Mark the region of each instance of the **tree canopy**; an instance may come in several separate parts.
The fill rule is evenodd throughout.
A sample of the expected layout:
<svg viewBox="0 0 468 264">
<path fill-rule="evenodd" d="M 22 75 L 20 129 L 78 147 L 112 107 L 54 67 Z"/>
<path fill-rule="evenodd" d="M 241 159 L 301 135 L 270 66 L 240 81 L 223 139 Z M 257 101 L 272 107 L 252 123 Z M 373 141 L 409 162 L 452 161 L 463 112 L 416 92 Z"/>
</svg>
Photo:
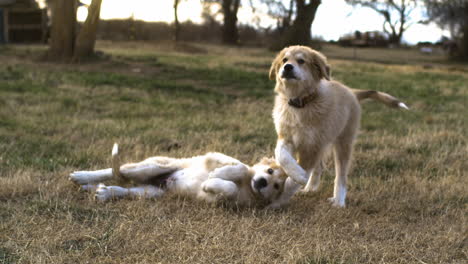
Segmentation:
<svg viewBox="0 0 468 264">
<path fill-rule="evenodd" d="M 389 42 L 395 44 L 400 44 L 404 33 L 411 25 L 415 23 L 415 22 L 411 20 L 411 14 L 417 6 L 418 2 L 417 0 L 347 0 L 345 1 L 353 5 L 357 5 L 370 8 L 380 14 L 384 18 L 383 31 L 389 35 Z"/>
</svg>

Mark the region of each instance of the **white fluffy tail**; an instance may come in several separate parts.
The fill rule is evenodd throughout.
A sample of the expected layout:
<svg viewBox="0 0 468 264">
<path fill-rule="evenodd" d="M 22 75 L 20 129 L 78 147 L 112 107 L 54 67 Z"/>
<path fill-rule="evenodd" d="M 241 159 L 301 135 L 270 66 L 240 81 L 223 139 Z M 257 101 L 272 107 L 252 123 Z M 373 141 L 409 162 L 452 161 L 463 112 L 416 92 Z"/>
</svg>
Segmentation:
<svg viewBox="0 0 468 264">
<path fill-rule="evenodd" d="M 118 144 L 116 143 L 114 143 L 112 150 L 112 172 L 113 176 L 119 179 L 121 179 L 120 168 L 120 162 L 119 155 Z"/>
<path fill-rule="evenodd" d="M 409 110 L 409 107 L 398 99 L 391 95 L 386 93 L 372 90 L 367 90 L 351 89 L 352 91 L 360 102 L 366 99 L 372 99 L 376 101 L 384 104 L 390 107 L 395 108 L 400 108 L 404 109 Z"/>
</svg>

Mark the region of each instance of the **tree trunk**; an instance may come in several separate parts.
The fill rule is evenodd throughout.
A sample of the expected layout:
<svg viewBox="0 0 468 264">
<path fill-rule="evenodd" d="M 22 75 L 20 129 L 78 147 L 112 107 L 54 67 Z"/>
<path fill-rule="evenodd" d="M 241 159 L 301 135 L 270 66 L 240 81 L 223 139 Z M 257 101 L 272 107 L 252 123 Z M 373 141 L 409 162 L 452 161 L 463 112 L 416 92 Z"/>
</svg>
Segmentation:
<svg viewBox="0 0 468 264">
<path fill-rule="evenodd" d="M 62 0 L 60 1 L 55 1 L 53 7 L 53 11 L 51 31 L 51 37 L 50 48 L 48 54 L 49 59 L 56 60 L 69 60 L 73 55 L 75 37 L 76 23 L 76 8 L 77 8 L 75 0 Z"/>
<path fill-rule="evenodd" d="M 466 4 L 465 7 L 465 17 L 464 21 L 461 26 L 462 28 L 462 32 L 463 36 L 461 40 L 459 45 L 459 49 L 460 57 L 462 61 L 468 62 L 468 4 Z"/>
<path fill-rule="evenodd" d="M 459 47 L 460 59 L 463 61 L 468 62 L 468 23 L 463 26 L 463 36 Z"/>
<path fill-rule="evenodd" d="M 94 50 L 96 38 L 97 30 L 100 18 L 100 11 L 102 0 L 93 0 L 88 8 L 88 14 L 86 20 L 83 25 L 80 31 L 76 41 L 76 46 L 74 52 L 73 60 L 78 61 L 84 57 L 88 57 L 94 54 Z"/>
<path fill-rule="evenodd" d="M 180 27 L 179 21 L 178 18 L 178 8 L 179 0 L 174 0 L 174 34 L 174 38 L 176 42 L 179 41 Z"/>
<path fill-rule="evenodd" d="M 297 14 L 295 19 L 292 25 L 287 32 L 283 41 L 282 46 L 299 45 L 311 45 L 311 27 L 313 22 L 315 18 L 316 12 L 318 8 L 321 3 L 321 0 L 310 0 L 308 4 L 305 3 L 305 0 L 296 0 Z"/>
<path fill-rule="evenodd" d="M 224 44 L 237 45 L 239 40 L 239 36 L 237 26 L 237 14 L 240 3 L 240 0 L 223 0 L 222 5 L 223 12 L 224 18 L 223 17 L 222 37 L 222 41 Z"/>
<path fill-rule="evenodd" d="M 392 32 L 389 37 L 389 43 L 398 46 L 400 45 L 402 36 L 402 33 L 396 34 L 398 33 Z"/>
</svg>

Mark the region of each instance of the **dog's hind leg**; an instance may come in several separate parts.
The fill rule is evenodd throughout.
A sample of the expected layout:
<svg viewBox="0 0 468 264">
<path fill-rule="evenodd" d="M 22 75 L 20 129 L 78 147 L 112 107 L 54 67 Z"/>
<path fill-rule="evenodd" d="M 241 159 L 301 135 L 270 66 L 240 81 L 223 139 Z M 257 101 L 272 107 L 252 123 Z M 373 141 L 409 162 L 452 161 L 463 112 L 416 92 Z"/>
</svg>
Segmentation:
<svg viewBox="0 0 468 264">
<path fill-rule="evenodd" d="M 101 170 L 91 171 L 76 171 L 70 174 L 70 179 L 75 182 L 81 185 L 103 182 L 112 178 L 115 173 L 126 179 L 138 182 L 144 182 L 156 176 L 176 171 L 182 168 L 178 163 L 177 159 L 173 159 L 162 157 L 154 157 L 138 163 L 131 163 L 122 165 L 117 173 L 115 169 L 110 168 Z"/>
<path fill-rule="evenodd" d="M 335 144 L 334 148 L 335 170 L 334 195 L 331 199 L 330 197 L 329 200 L 334 206 L 343 207 L 345 206 L 345 202 L 347 191 L 347 178 L 348 174 L 349 166 L 351 159 L 352 149 L 353 145 L 352 140 L 340 140 Z"/>
<path fill-rule="evenodd" d="M 69 179 L 81 185 L 86 185 L 93 186 L 89 183 L 97 183 L 105 181 L 111 179 L 115 173 L 115 171 L 112 167 L 107 169 L 98 170 L 92 171 L 75 171 L 69 175 Z M 114 144 L 112 151 L 112 155 L 113 167 L 118 161 L 118 145 Z M 88 187 L 83 187 L 84 190 Z"/>
<path fill-rule="evenodd" d="M 323 162 L 319 162 L 315 169 L 312 170 L 306 186 L 304 187 L 303 191 L 306 192 L 317 191 L 319 187 L 320 183 L 320 179 L 323 171 Z"/>
<path fill-rule="evenodd" d="M 132 180 L 138 182 L 145 182 L 156 176 L 165 174 L 173 172 L 178 170 L 183 169 L 182 160 L 164 157 L 152 157 L 138 163 L 132 163 L 126 164 L 121 166 L 119 171 L 121 176 L 126 179 Z"/>
<path fill-rule="evenodd" d="M 164 194 L 164 190 L 161 189 L 154 186 L 149 185 L 136 187 L 126 188 L 118 186 L 106 186 L 103 184 L 99 184 L 96 193 L 96 199 L 102 202 L 108 201 L 110 199 L 121 198 L 129 196 L 135 198 L 155 198 L 159 197 Z"/>
<path fill-rule="evenodd" d="M 107 169 L 92 171 L 76 171 L 72 173 L 69 175 L 70 179 L 71 180 L 81 185 L 85 185 L 85 184 L 102 182 L 111 179 L 113 175 L 111 170 L 113 169 L 109 168 Z"/>
</svg>

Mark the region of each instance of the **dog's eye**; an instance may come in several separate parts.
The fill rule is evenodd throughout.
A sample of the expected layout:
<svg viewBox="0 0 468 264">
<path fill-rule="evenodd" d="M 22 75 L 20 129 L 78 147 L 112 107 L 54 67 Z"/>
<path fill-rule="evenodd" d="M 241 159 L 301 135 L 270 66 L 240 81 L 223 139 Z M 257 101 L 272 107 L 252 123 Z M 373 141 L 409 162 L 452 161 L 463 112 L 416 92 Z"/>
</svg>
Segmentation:
<svg viewBox="0 0 468 264">
<path fill-rule="evenodd" d="M 274 186 L 275 189 L 279 189 L 279 184 L 275 183 Z"/>
<path fill-rule="evenodd" d="M 297 61 L 299 64 L 303 64 L 306 62 L 302 59 L 298 59 Z"/>
<path fill-rule="evenodd" d="M 267 173 L 271 175 L 272 174 L 274 173 L 274 170 L 271 168 L 270 167 L 267 171 Z"/>
<path fill-rule="evenodd" d="M 284 62 L 282 63 L 285 63 L 289 60 L 286 58 L 285 57 L 282 61 Z"/>
</svg>

